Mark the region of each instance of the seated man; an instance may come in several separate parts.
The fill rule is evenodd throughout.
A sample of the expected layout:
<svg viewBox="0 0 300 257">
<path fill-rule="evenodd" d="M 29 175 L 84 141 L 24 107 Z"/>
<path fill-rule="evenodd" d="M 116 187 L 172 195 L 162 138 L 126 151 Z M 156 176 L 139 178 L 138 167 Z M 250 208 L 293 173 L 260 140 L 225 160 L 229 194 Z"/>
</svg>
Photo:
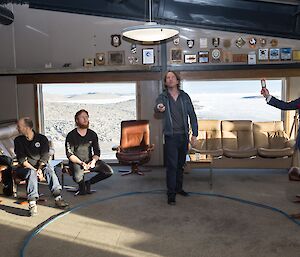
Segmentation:
<svg viewBox="0 0 300 257">
<path fill-rule="evenodd" d="M 69 164 L 71 172 L 73 175 L 73 180 L 79 185 L 79 189 L 76 194 L 82 195 L 91 193 L 91 185 L 96 183 L 111 176 L 113 172 L 112 168 L 104 162 L 100 160 L 100 151 L 97 134 L 93 130 L 89 129 L 89 116 L 87 110 L 79 110 L 75 115 L 75 122 L 77 127 L 67 134 L 65 146 L 66 148 L 66 154 L 69 160 Z M 84 173 L 88 172 L 90 171 L 99 173 L 90 179 L 91 180 L 84 181 Z"/>
<path fill-rule="evenodd" d="M 37 133 L 33 130 L 33 123 L 31 119 L 27 117 L 20 119 L 17 124 L 18 130 L 21 135 L 15 138 L 14 142 L 16 158 L 17 158 L 19 165 L 16 170 L 17 178 L 26 179 L 27 183 L 27 195 L 29 203 L 29 211 L 31 216 L 37 215 L 37 208 L 36 201 L 39 197 L 38 190 L 38 177 L 41 179 L 45 177 L 53 196 L 55 197 L 55 203 L 57 207 L 63 208 L 69 205 L 62 199 L 61 192 L 62 188 L 55 173 L 48 164 L 49 156 L 49 144 L 48 139 L 44 135 Z"/>
</svg>

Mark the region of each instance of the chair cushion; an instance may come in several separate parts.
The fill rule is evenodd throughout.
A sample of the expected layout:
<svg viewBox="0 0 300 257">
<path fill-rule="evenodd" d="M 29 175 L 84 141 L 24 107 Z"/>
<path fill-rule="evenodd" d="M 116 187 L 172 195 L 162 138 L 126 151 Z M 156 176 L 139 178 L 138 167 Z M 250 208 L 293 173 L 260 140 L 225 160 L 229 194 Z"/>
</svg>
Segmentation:
<svg viewBox="0 0 300 257">
<path fill-rule="evenodd" d="M 236 150 L 225 148 L 224 149 L 224 154 L 226 157 L 233 158 L 249 158 L 257 155 L 257 150 L 253 148 L 251 149 Z"/>
<path fill-rule="evenodd" d="M 258 151 L 259 156 L 267 158 L 283 157 L 286 156 L 292 156 L 294 152 L 294 149 L 289 147 L 288 148 L 274 149 L 263 148 L 259 148 Z"/>
<path fill-rule="evenodd" d="M 135 163 L 142 163 L 146 161 L 150 160 L 150 152 L 146 151 L 127 152 L 121 152 L 123 151 L 116 153 L 116 156 L 120 163 L 128 164 Z"/>
</svg>

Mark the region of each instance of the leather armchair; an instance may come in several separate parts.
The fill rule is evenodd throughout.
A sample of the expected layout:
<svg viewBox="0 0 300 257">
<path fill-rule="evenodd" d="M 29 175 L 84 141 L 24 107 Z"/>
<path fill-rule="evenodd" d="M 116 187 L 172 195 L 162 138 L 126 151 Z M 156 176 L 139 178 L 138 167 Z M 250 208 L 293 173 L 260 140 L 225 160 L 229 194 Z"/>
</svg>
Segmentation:
<svg viewBox="0 0 300 257">
<path fill-rule="evenodd" d="M 126 121 L 121 121 L 121 137 L 119 146 L 112 149 L 116 151 L 116 156 L 120 164 L 125 165 L 131 165 L 131 170 L 123 173 L 122 175 L 127 175 L 133 173 L 140 175 L 145 175 L 139 168 L 139 166 L 148 162 L 149 162 L 151 156 L 151 152 L 154 148 L 154 144 L 150 144 L 150 135 L 149 120 L 130 120 Z"/>
</svg>

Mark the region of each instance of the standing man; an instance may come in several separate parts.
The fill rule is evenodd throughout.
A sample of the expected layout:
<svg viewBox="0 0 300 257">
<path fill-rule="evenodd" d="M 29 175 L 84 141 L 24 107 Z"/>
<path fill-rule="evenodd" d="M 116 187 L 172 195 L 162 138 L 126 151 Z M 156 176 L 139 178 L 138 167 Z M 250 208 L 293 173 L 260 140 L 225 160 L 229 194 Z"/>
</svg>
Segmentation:
<svg viewBox="0 0 300 257">
<path fill-rule="evenodd" d="M 37 215 L 37 207 L 36 202 L 39 197 L 38 190 L 38 178 L 41 179 L 46 178 L 50 190 L 55 198 L 55 203 L 57 207 L 63 208 L 69 205 L 62 199 L 61 192 L 62 188 L 55 173 L 48 164 L 49 157 L 49 144 L 48 139 L 44 135 L 37 133 L 33 130 L 33 122 L 28 116 L 23 118 L 19 119 L 17 124 L 18 130 L 21 135 L 15 138 L 14 142 L 15 152 L 19 165 L 16 170 L 17 178 L 26 179 L 27 183 L 27 195 L 29 203 L 29 212 L 31 217 Z"/>
<path fill-rule="evenodd" d="M 265 87 L 264 86 L 261 90 L 261 94 L 265 97 L 268 104 L 282 110 L 299 110 L 300 108 L 300 98 L 297 99 L 290 102 L 285 102 L 274 97 L 275 96 L 270 95 L 269 90 Z M 300 173 L 299 164 L 300 159 L 299 161 L 300 137 L 300 125 L 297 132 L 297 134 L 295 148 L 296 154 L 293 156 L 298 158 L 294 158 L 294 161 L 293 166 L 290 171 L 293 169 L 293 171 L 299 174 Z M 296 214 L 293 214 L 292 217 L 296 218 L 300 218 L 300 213 Z M 296 196 L 300 198 L 300 194 Z"/>
<path fill-rule="evenodd" d="M 155 112 L 163 113 L 163 130 L 165 142 L 165 151 L 167 188 L 168 204 L 172 205 L 176 205 L 176 193 L 177 193 L 183 196 L 188 196 L 189 194 L 183 190 L 183 167 L 185 163 L 189 140 L 189 123 L 188 119 L 189 117 L 192 129 L 191 145 L 195 144 L 198 134 L 198 123 L 194 108 L 189 95 L 182 90 L 180 90 L 180 83 L 181 81 L 179 75 L 174 72 L 170 71 L 165 74 L 164 83 L 165 88 L 164 92 L 160 94 L 156 100 Z"/>
<path fill-rule="evenodd" d="M 70 169 L 73 175 L 73 180 L 79 185 L 79 189 L 76 194 L 82 195 L 91 193 L 91 185 L 96 183 L 111 176 L 113 172 L 112 168 L 100 159 L 100 151 L 98 139 L 97 135 L 93 130 L 89 129 L 89 115 L 87 111 L 82 109 L 75 114 L 75 118 L 76 128 L 69 132 L 66 138 L 65 146 L 66 150 L 66 154 L 69 160 Z M 89 180 L 84 181 L 84 172 L 97 172 L 97 174 Z"/>
</svg>

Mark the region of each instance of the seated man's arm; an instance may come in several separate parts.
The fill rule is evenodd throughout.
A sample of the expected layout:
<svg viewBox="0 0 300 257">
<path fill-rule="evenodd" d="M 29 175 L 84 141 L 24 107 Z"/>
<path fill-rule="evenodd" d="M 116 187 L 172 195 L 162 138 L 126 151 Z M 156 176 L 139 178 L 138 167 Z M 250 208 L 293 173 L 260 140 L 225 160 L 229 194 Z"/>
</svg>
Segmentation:
<svg viewBox="0 0 300 257">
<path fill-rule="evenodd" d="M 50 157 L 49 150 L 49 143 L 48 139 L 44 136 L 42 141 L 41 142 L 40 155 L 40 159 L 38 165 L 38 169 L 42 169 L 48 162 Z"/>
<path fill-rule="evenodd" d="M 68 135 L 65 142 L 65 147 L 66 155 L 70 162 L 71 161 L 73 163 L 81 165 L 85 167 L 86 164 L 81 160 L 74 154 L 74 144 L 73 144 L 71 139 L 70 139 L 69 135 Z"/>
<path fill-rule="evenodd" d="M 35 168 L 28 162 L 27 158 L 28 158 L 25 151 L 24 147 L 21 141 L 17 138 L 14 141 L 14 152 L 15 152 L 18 163 L 24 167 L 29 169 L 36 170 L 36 168 Z"/>
<path fill-rule="evenodd" d="M 92 160 L 89 164 L 90 168 L 94 168 L 96 163 L 100 158 L 101 151 L 100 150 L 98 138 L 97 134 L 95 134 L 92 140 L 92 144 L 93 150 L 94 155 L 92 156 Z"/>
</svg>

